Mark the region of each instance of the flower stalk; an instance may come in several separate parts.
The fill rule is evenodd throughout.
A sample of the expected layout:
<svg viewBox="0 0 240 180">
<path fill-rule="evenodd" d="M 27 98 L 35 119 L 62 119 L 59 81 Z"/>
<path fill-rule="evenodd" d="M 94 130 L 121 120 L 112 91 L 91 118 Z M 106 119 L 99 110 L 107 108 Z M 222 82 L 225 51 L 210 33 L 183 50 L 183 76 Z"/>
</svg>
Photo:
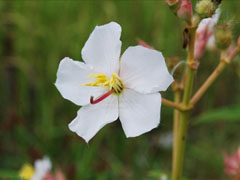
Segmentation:
<svg viewBox="0 0 240 180">
<path fill-rule="evenodd" d="M 182 173 L 183 166 L 184 152 L 185 145 L 187 133 L 189 119 L 190 109 L 185 111 L 180 111 L 180 116 L 178 124 L 178 128 L 176 137 L 178 137 L 174 140 L 177 141 L 173 144 L 175 144 L 176 153 L 173 161 L 172 180 L 180 180 Z M 186 71 L 186 83 L 184 89 L 183 99 L 181 105 L 184 107 L 189 107 L 190 105 L 190 99 L 192 94 L 194 79 L 196 69 L 194 65 L 196 63 L 194 59 L 194 51 L 195 39 L 196 31 L 197 27 L 190 27 L 189 30 L 189 35 L 188 54 L 187 63 L 188 65 Z"/>
<path fill-rule="evenodd" d="M 174 109 L 173 120 L 173 149 L 172 158 L 173 156 L 172 160 L 172 164 L 175 164 L 176 158 L 177 149 L 176 146 L 177 146 L 176 142 L 177 142 L 176 140 L 178 135 L 178 131 L 179 123 L 180 113 L 179 109 Z M 178 90 L 174 92 L 174 102 L 177 104 L 179 104 L 181 100 L 181 92 L 182 91 Z"/>
<path fill-rule="evenodd" d="M 175 91 L 174 103 L 181 106 L 179 108 L 175 108 L 174 113 L 174 136 L 173 151 L 172 180 L 180 180 L 182 175 L 184 152 L 188 127 L 189 119 L 190 112 L 193 107 L 223 71 L 227 65 L 229 65 L 234 57 L 239 53 L 240 49 L 238 46 L 227 56 L 226 50 L 222 50 L 221 59 L 219 64 L 203 85 L 199 89 L 191 99 L 193 88 L 195 73 L 198 64 L 194 58 L 194 47 L 196 32 L 197 27 L 192 27 L 194 28 L 189 28 L 189 39 L 188 50 L 187 67 L 185 75 L 187 75 L 183 78 L 186 78 L 185 83 L 182 102 L 180 103 L 181 92 Z"/>
<path fill-rule="evenodd" d="M 234 57 L 239 53 L 240 49 L 239 47 L 236 47 L 231 54 L 227 58 L 226 51 L 222 51 L 221 59 L 219 64 L 213 72 L 195 94 L 191 99 L 192 92 L 195 73 L 195 68 L 191 65 L 196 63 L 192 55 L 194 51 L 192 44 L 195 40 L 195 30 L 193 29 L 190 40 L 188 55 L 187 63 L 188 65 L 186 73 L 186 80 L 183 99 L 180 105 L 180 101 L 181 95 L 181 91 L 175 91 L 174 102 L 177 106 L 174 111 L 174 119 L 173 132 L 174 136 L 173 149 L 173 158 L 172 165 L 173 163 L 172 176 L 172 180 L 180 180 L 183 166 L 184 150 L 187 133 L 189 119 L 189 115 L 193 107 L 204 94 L 213 83 L 219 76 L 222 72 L 231 62 Z"/>
</svg>

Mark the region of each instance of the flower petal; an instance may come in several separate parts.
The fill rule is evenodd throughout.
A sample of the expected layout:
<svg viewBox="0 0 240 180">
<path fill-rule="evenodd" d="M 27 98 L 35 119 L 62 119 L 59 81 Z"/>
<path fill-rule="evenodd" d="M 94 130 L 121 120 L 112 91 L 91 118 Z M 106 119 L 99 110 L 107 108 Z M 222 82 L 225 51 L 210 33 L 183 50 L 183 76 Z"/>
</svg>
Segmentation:
<svg viewBox="0 0 240 180">
<path fill-rule="evenodd" d="M 120 63 L 120 76 L 124 83 L 125 87 L 132 89 L 141 93 L 151 93 L 161 91 L 165 91 L 168 87 L 173 81 L 173 77 L 169 73 L 163 56 L 161 52 L 155 50 L 151 50 L 140 46 L 136 46 L 134 47 L 130 47 L 126 50 L 122 56 Z"/>
<path fill-rule="evenodd" d="M 67 99 L 78 105 L 85 105 L 90 103 L 90 97 L 93 96 L 98 96 L 102 94 L 107 91 L 104 88 L 98 87 L 82 86 L 81 84 L 91 81 L 92 80 L 87 77 L 92 73 L 94 73 L 91 67 L 83 63 L 78 61 L 74 61 L 71 59 L 67 57 L 66 57 L 60 62 L 59 67 L 57 73 L 57 79 L 55 85 L 65 99 Z"/>
<path fill-rule="evenodd" d="M 44 157 L 43 159 L 36 160 L 34 166 L 34 170 L 35 170 L 34 174 L 31 178 L 31 180 L 40 180 L 44 178 L 51 169 L 52 165 L 50 159 L 48 157 Z"/>
<path fill-rule="evenodd" d="M 98 72 L 107 74 L 108 76 L 112 74 L 113 72 L 118 73 L 119 64 L 119 60 L 121 49 L 121 44 L 122 44 L 120 40 L 121 30 L 121 26 L 118 24 L 114 22 L 109 22 L 111 23 L 100 26 L 96 26 L 94 30 L 91 34 L 85 45 L 82 50 L 82 57 L 84 61 L 88 64 L 92 65 Z"/>
<path fill-rule="evenodd" d="M 88 143 L 89 140 L 105 125 L 114 121 L 118 118 L 118 97 L 114 95 L 110 96 L 99 103 L 94 105 L 90 104 L 86 106 L 84 106 L 78 111 L 78 115 L 77 116 L 69 125 L 70 130 L 77 133 L 80 136 Z"/>
<path fill-rule="evenodd" d="M 146 132 L 150 131 L 158 126 L 160 122 L 161 95 L 159 93 L 147 94 L 141 94 L 132 90 L 126 88 L 120 96 L 119 101 L 119 115 L 122 126 L 127 137 L 133 137 L 138 136 Z"/>
</svg>

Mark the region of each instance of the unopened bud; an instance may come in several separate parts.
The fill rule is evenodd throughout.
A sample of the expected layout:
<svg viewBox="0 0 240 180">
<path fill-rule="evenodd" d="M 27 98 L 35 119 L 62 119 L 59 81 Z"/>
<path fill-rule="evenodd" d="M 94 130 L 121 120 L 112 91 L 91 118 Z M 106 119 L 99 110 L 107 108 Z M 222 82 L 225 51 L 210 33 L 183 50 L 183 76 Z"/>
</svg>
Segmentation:
<svg viewBox="0 0 240 180">
<path fill-rule="evenodd" d="M 216 10 L 216 6 L 215 6 L 214 2 L 211 1 L 213 0 L 202 0 L 198 2 L 196 6 L 196 11 L 199 15 L 201 18 L 205 18 L 210 17 L 214 14 Z"/>
<path fill-rule="evenodd" d="M 181 2 L 180 1 L 182 0 L 165 0 L 165 1 L 168 5 L 171 11 L 172 11 L 175 15 L 180 7 Z"/>
<path fill-rule="evenodd" d="M 191 1 L 187 0 L 182 0 L 181 3 L 180 7 L 177 12 L 178 17 L 184 20 L 189 23 L 191 23 L 192 15 L 192 5 Z"/>
<path fill-rule="evenodd" d="M 226 26 L 217 26 L 215 32 L 215 34 L 216 44 L 219 49 L 223 49 L 224 50 L 226 49 L 231 45 L 233 37 L 232 32 L 229 26 L 225 25 Z"/>
<path fill-rule="evenodd" d="M 192 18 L 192 26 L 194 26 L 194 27 L 199 25 L 200 21 L 200 19 L 198 15 L 194 15 Z"/>
<path fill-rule="evenodd" d="M 151 49 L 155 49 L 149 45 L 145 42 L 140 39 L 136 40 L 138 41 L 138 44 L 146 48 Z"/>
<path fill-rule="evenodd" d="M 225 168 L 224 170 L 226 174 L 230 177 L 232 178 L 230 179 L 240 179 L 240 148 L 238 148 L 238 150 L 233 154 L 229 156 L 230 155 L 225 155 L 224 162 Z"/>
</svg>

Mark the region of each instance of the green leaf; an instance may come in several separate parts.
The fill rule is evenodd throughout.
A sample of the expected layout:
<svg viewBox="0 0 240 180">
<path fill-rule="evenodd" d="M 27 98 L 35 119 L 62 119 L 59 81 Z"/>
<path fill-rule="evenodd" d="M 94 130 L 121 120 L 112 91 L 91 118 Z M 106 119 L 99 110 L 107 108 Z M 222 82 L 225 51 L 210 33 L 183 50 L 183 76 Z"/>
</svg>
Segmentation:
<svg viewBox="0 0 240 180">
<path fill-rule="evenodd" d="M 240 105 L 235 105 L 233 106 L 225 107 L 217 109 L 211 110 L 213 111 L 206 112 L 202 114 L 195 120 L 193 124 L 196 125 L 204 123 L 208 123 L 225 122 L 236 122 L 240 121 Z"/>
</svg>

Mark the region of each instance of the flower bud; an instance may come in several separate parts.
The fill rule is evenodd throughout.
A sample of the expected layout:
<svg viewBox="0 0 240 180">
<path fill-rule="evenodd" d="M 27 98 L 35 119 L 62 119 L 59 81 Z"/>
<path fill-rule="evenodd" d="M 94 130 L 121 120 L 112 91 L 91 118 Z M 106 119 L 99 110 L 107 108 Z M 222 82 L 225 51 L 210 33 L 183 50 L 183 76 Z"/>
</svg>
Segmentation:
<svg viewBox="0 0 240 180">
<path fill-rule="evenodd" d="M 196 6 L 196 11 L 201 18 L 205 18 L 210 17 L 214 14 L 216 10 L 216 6 L 215 6 L 214 2 L 211 1 L 213 0 L 202 0 L 198 2 Z"/>
<path fill-rule="evenodd" d="M 233 37 L 232 32 L 229 26 L 225 25 L 226 26 L 217 26 L 215 32 L 215 36 L 216 44 L 218 48 L 224 50 L 226 49 L 231 45 Z"/>
<path fill-rule="evenodd" d="M 149 45 L 145 42 L 140 39 L 136 40 L 138 41 L 138 44 L 146 48 L 151 49 L 155 49 Z"/>
<path fill-rule="evenodd" d="M 192 18 L 192 26 L 194 26 L 194 27 L 199 25 L 200 21 L 201 21 L 198 15 L 194 15 Z"/>
<path fill-rule="evenodd" d="M 182 0 L 181 3 L 180 7 L 177 12 L 178 17 L 184 20 L 189 23 L 191 23 L 192 15 L 192 5 L 191 1 L 187 0 Z"/>
<path fill-rule="evenodd" d="M 235 179 L 239 179 L 240 177 L 240 148 L 238 148 L 237 152 L 230 156 L 226 155 L 225 156 L 224 160 L 225 170 L 224 170 L 226 174 L 230 176 L 231 178 Z"/>
<path fill-rule="evenodd" d="M 202 56 L 204 53 L 205 52 L 207 43 L 209 39 L 208 30 L 208 25 L 206 25 L 201 31 L 197 31 L 196 35 L 195 48 L 194 55 L 194 59 L 199 60 Z"/>
</svg>

